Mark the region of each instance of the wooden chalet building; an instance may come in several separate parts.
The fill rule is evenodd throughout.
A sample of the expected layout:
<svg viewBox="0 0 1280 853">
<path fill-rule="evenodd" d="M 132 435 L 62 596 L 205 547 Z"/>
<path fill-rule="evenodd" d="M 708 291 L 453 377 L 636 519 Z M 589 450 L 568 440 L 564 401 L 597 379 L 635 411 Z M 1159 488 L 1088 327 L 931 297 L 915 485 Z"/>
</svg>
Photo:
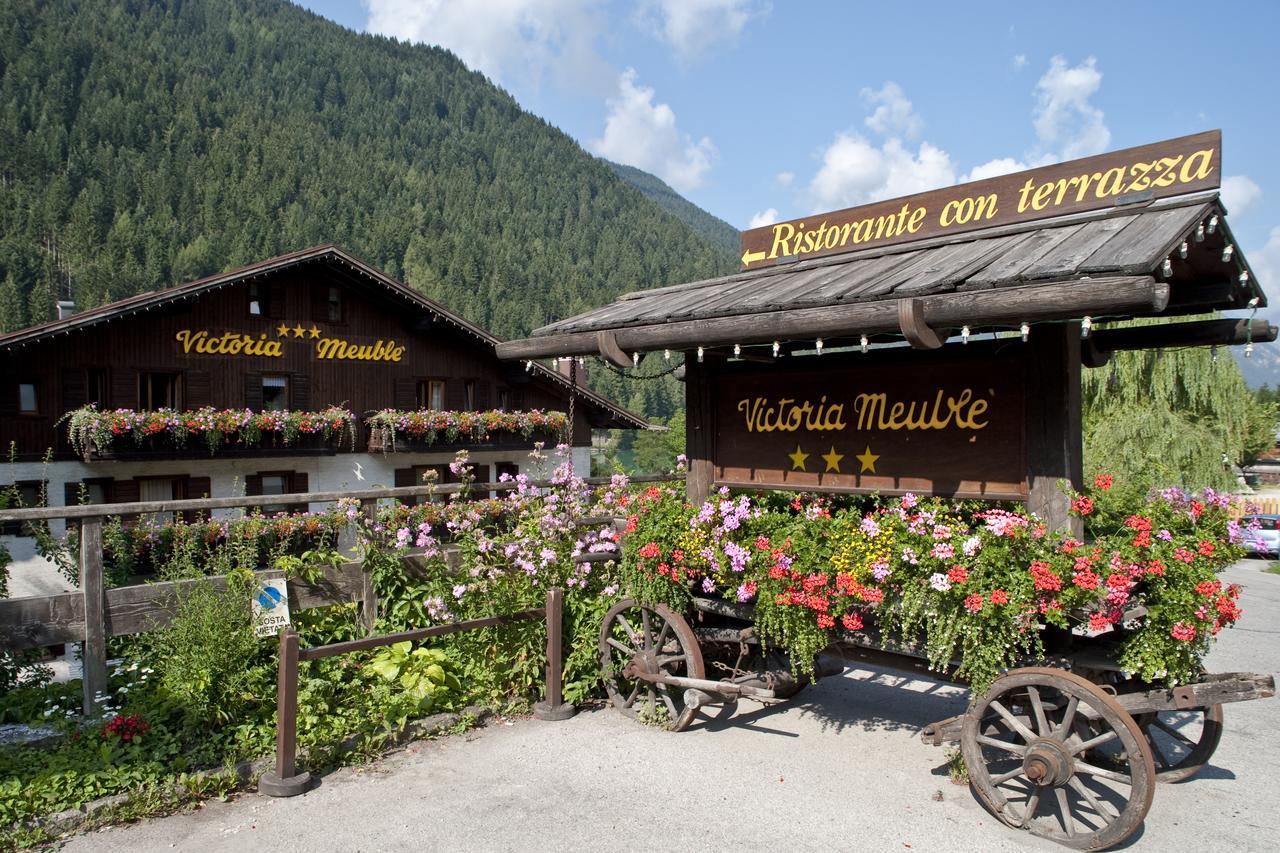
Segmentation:
<svg viewBox="0 0 1280 853">
<path fill-rule="evenodd" d="M 573 411 L 572 440 L 575 470 L 589 472 L 591 428 L 646 428 L 646 421 L 543 365 L 499 362 L 494 336 L 334 246 L 319 246 L 168 289 L 145 293 L 75 314 L 61 305 L 59 320 L 0 336 L 0 446 L 16 448 L 17 460 L 3 481 L 18 483 L 29 506 L 43 490 L 52 505 L 320 491 L 417 484 L 430 468 L 449 481 L 448 464 L 458 449 L 468 449 L 480 483 L 525 470 L 535 441 L 552 448 L 565 437 L 562 430 L 498 431 L 484 438 L 440 434 L 432 444 L 370 431 L 365 419 L 380 409 L 468 412 Z M 331 406 L 351 411 L 353 432 L 338 439 L 302 434 L 285 443 L 279 434 L 264 435 L 256 445 L 230 440 L 211 452 L 202 436 L 190 436 L 183 445 L 164 434 L 138 443 L 132 433 L 120 435 L 106 447 L 73 447 L 64 416 L 92 403 L 102 410 L 177 410 L 322 411 Z"/>
</svg>

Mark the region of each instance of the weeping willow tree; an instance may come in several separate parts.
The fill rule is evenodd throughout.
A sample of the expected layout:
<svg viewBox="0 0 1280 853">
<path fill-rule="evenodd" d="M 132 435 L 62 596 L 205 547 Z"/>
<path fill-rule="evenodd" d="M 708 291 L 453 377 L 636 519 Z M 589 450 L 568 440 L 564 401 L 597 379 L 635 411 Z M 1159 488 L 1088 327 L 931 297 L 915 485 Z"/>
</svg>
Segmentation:
<svg viewBox="0 0 1280 853">
<path fill-rule="evenodd" d="M 1085 464 L 1089 482 L 1094 472 L 1110 471 L 1138 489 L 1168 486 L 1231 488 L 1237 483 L 1232 466 L 1248 464 L 1275 442 L 1276 406 L 1258 403 L 1247 387 L 1238 365 L 1229 353 L 1196 348 L 1115 353 L 1107 366 L 1084 371 L 1082 383 Z M 1125 326 L 1152 325 L 1169 321 L 1160 319 L 1126 321 Z"/>
</svg>

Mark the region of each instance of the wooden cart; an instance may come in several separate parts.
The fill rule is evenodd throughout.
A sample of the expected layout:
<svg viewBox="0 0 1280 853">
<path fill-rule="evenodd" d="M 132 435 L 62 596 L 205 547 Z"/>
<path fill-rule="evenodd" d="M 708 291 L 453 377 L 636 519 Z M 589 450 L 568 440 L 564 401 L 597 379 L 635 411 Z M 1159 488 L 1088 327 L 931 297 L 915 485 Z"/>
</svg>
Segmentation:
<svg viewBox="0 0 1280 853">
<path fill-rule="evenodd" d="M 1273 677 L 1246 673 L 1206 674 L 1196 682 L 1168 689 L 1129 678 L 1114 664 L 1114 636 L 1084 637 L 1049 628 L 1045 644 L 1051 659 L 1004 673 L 980 696 L 972 697 L 967 713 L 927 726 L 921 736 L 931 744 L 959 742 L 974 792 L 1002 822 L 1074 848 L 1097 850 L 1119 845 L 1139 828 L 1151 804 L 1156 783 L 1188 779 L 1207 763 L 1222 736 L 1223 704 L 1275 695 Z M 690 614 L 677 613 L 665 605 L 622 600 L 607 613 L 600 632 L 599 655 L 606 689 L 613 706 L 636 719 L 675 731 L 687 728 L 701 706 L 736 702 L 741 696 L 765 701 L 789 698 L 805 686 L 807 679 L 793 677 L 780 652 L 760 643 L 752 624 L 752 607 L 710 598 L 695 598 Z M 926 670 L 923 649 L 890 641 L 869 630 L 843 633 L 819 658 L 818 675 L 838 673 L 842 660 L 862 660 L 902 670 Z"/>
</svg>

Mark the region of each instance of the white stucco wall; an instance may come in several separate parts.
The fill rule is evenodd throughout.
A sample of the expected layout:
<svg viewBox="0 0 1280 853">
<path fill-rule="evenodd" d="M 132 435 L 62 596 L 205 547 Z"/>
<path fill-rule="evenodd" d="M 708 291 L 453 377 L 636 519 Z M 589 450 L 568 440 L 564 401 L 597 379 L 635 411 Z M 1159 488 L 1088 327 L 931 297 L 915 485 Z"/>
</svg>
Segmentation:
<svg viewBox="0 0 1280 853">
<path fill-rule="evenodd" d="M 65 484 L 96 478 L 128 479 L 144 476 L 209 476 L 211 483 L 211 497 L 243 496 L 246 475 L 279 469 L 306 473 L 311 492 L 351 491 L 394 486 L 394 470 L 413 466 L 447 464 L 453 460 L 453 453 L 341 453 L 330 456 L 271 456 L 225 459 L 216 458 L 157 461 L 107 461 L 90 464 L 78 461 L 12 463 L 6 472 L 5 481 L 47 480 L 50 506 L 64 506 Z M 47 594 L 72 588 L 56 569 L 35 552 L 34 541 L 28 537 L 0 536 L 15 560 L 10 568 L 9 592 L 12 597 Z M 533 464 L 527 452 L 480 450 L 469 455 L 473 465 L 490 465 L 489 476 L 494 476 L 494 464 L 500 462 L 516 463 L 521 471 L 536 479 L 548 476 L 556 460 L 553 455 L 541 466 Z M 590 475 L 591 447 L 574 447 L 572 453 L 575 471 L 583 477 Z M 58 535 L 65 533 L 65 522 L 58 520 L 51 522 L 51 530 Z M 221 516 L 237 514 L 241 510 L 218 510 L 213 514 Z M 323 510 L 325 503 L 310 504 L 311 510 Z"/>
</svg>

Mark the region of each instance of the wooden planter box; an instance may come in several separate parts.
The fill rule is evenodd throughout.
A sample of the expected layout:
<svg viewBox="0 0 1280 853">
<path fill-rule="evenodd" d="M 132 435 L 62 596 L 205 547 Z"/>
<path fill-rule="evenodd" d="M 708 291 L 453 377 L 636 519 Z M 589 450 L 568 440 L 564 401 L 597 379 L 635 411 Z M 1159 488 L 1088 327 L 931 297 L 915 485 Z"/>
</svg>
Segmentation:
<svg viewBox="0 0 1280 853">
<path fill-rule="evenodd" d="M 519 449 L 531 448 L 535 442 L 554 443 L 557 439 L 556 430 L 536 430 L 527 438 L 518 433 L 500 432 L 491 434 L 481 440 L 461 435 L 453 441 L 447 441 L 442 434 L 434 443 L 408 436 L 394 437 L 392 429 L 371 429 L 367 447 L 369 453 L 406 452 L 417 453 L 434 452 L 451 453 L 461 450 L 514 448 Z"/>
<path fill-rule="evenodd" d="M 254 456 L 268 454 L 301 453 L 307 454 L 333 453 L 340 449 L 340 438 L 327 437 L 320 433 L 302 434 L 286 446 L 281 433 L 266 433 L 256 445 L 242 444 L 235 440 L 222 442 L 212 454 L 202 436 L 191 436 L 180 448 L 167 433 L 146 437 L 141 444 L 136 443 L 130 434 L 122 435 L 107 448 L 99 448 L 91 442 L 83 454 L 83 460 L 87 463 L 118 460 L 141 460 L 163 458 L 202 458 L 234 456 Z"/>
</svg>

